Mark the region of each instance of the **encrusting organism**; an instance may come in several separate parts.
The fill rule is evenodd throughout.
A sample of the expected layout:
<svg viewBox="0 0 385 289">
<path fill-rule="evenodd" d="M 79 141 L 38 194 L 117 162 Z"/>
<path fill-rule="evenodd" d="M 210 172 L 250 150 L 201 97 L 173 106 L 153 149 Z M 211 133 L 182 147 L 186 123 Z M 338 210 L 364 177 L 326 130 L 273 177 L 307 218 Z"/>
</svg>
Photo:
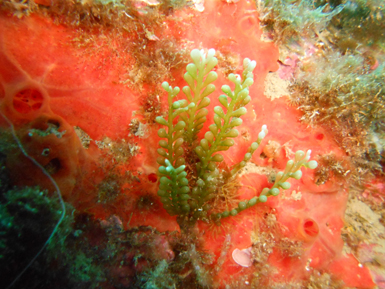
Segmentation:
<svg viewBox="0 0 385 289">
<path fill-rule="evenodd" d="M 301 166 L 313 169 L 317 167 L 317 162 L 310 159 L 310 150 L 306 153 L 297 150 L 294 160 L 289 160 L 284 171 L 277 174 L 274 184 L 271 188 L 264 188 L 260 195 L 245 201 L 240 201 L 237 208 L 231 208 L 222 212 L 215 212 L 215 208 L 211 208 L 209 201 L 214 198 L 221 186 L 221 179 L 226 173 L 217 165 L 225 160 L 219 152 L 227 150 L 235 144 L 234 139 L 240 134 L 236 128 L 242 124 L 241 116 L 247 113 L 246 105 L 252 100 L 249 94 L 249 88 L 253 83 L 253 71 L 257 63 L 247 58 L 243 61 L 243 75 L 229 74 L 228 78 L 234 85 L 234 91 L 227 85 L 223 85 L 221 89 L 224 94 L 219 96 L 219 102 L 223 105 L 214 107 L 214 122 L 201 140 L 198 140 L 198 134 L 203 127 L 208 113 L 207 107 L 210 103 L 209 95 L 213 93 L 215 89 L 213 82 L 217 79 L 217 74 L 213 69 L 218 63 L 214 49 L 210 49 L 207 54 L 202 50 L 194 49 L 191 53 L 192 63 L 187 65 L 184 80 L 189 84 L 182 89 L 187 99 L 172 101 L 180 92 L 179 86 L 172 88 L 167 82 L 163 82 L 162 86 L 168 94 L 168 115 L 167 120 L 161 116 L 156 117 L 156 122 L 166 127 L 159 129 L 158 136 L 165 139 L 160 140 L 158 152 L 160 156 L 157 161 L 160 165 L 158 172 L 160 176 L 160 182 L 158 194 L 164 207 L 170 215 L 177 215 L 179 224 L 185 222 L 193 224 L 198 220 L 213 221 L 219 225 L 221 219 L 236 215 L 241 211 L 262 202 L 266 202 L 268 196 L 277 196 L 281 189 L 290 189 L 289 178 L 300 179 L 302 175 Z M 242 161 L 234 165 L 225 177 L 229 181 L 236 178 L 237 174 L 251 159 L 253 154 L 257 149 L 268 132 L 266 125 L 263 125 L 256 141 L 251 144 Z"/>
<path fill-rule="evenodd" d="M 41 170 L 46 177 L 51 181 L 55 189 L 58 198 L 61 205 L 61 212 L 60 217 L 50 235 L 46 241 L 41 248 L 33 258 L 15 278 L 12 283 L 8 285 L 7 289 L 12 287 L 32 264 L 34 263 L 37 258 L 44 250 L 46 248 L 57 231 L 65 216 L 66 212 L 65 204 L 62 197 L 61 192 L 56 182 L 52 176 L 48 173 L 46 169 L 26 152 L 22 144 L 17 136 L 15 131 L 14 126 L 10 120 L 1 112 L 0 113 L 2 117 L 8 124 L 10 126 L 12 135 L 19 148 L 24 156 L 28 159 Z"/>
</svg>

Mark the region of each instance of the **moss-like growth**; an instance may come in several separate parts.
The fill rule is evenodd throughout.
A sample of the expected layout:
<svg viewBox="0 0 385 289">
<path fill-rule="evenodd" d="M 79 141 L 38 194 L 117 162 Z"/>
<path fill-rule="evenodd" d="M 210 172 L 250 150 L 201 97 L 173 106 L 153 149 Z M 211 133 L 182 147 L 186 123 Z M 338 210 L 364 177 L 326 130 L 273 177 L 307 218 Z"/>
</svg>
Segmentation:
<svg viewBox="0 0 385 289">
<path fill-rule="evenodd" d="M 369 47 L 376 49 L 380 47 L 384 48 L 383 43 L 385 39 L 385 23 L 384 19 L 385 13 L 385 8 L 381 0 L 319 0 L 315 1 L 307 0 L 258 0 L 258 4 L 261 15 L 261 23 L 265 31 L 272 36 L 273 40 L 280 45 L 284 45 L 291 50 L 299 51 L 303 54 L 303 47 L 298 46 L 297 44 L 303 45 L 304 43 L 316 45 L 326 45 L 329 47 L 335 48 L 344 53 L 348 51 L 362 50 Z"/>
<path fill-rule="evenodd" d="M 94 260 L 83 252 L 74 248 L 69 239 L 74 232 L 72 226 L 74 221 L 71 212 L 74 208 L 66 204 L 68 214 L 63 219 L 55 234 L 50 237 L 52 231 L 61 215 L 61 205 L 58 199 L 49 197 L 47 192 L 41 190 L 37 187 L 26 187 L 21 189 L 16 188 L 8 191 L 0 197 L 0 247 L 1 251 L 0 258 L 0 268 L 3 273 L 2 284 L 9 285 L 21 271 L 27 268 L 22 278 L 18 279 L 12 288 L 46 288 L 61 284 L 61 288 L 96 288 L 103 279 L 103 274 L 99 267 L 94 264 Z M 41 249 L 48 238 L 50 240 L 47 249 L 41 252 L 35 262 L 26 267 Z"/>
<path fill-rule="evenodd" d="M 274 42 L 280 45 L 286 45 L 291 44 L 294 42 L 301 42 L 307 38 L 312 38 L 320 34 L 325 29 L 332 18 L 341 12 L 343 6 L 337 6 L 332 10 L 328 12 L 327 5 L 322 5 L 318 7 L 314 6 L 314 1 L 308 0 L 266 0 L 262 1 L 258 1 L 259 6 L 259 10 L 261 14 L 261 23 L 267 32 L 272 35 Z"/>
<path fill-rule="evenodd" d="M 137 284 L 138 287 L 146 289 L 168 289 L 175 288 L 177 282 L 175 276 L 170 272 L 169 265 L 166 260 L 161 260 L 158 264 L 154 269 L 148 270 L 144 272 L 138 279 Z"/>
<path fill-rule="evenodd" d="M 384 88 L 385 80 L 384 51 L 385 29 L 384 22 L 385 8 L 382 0 L 319 0 L 315 1 L 295 0 L 258 0 L 261 16 L 261 20 L 267 33 L 271 33 L 275 42 L 280 45 L 281 62 L 284 62 L 286 57 L 298 59 L 292 54 L 302 55 L 298 60 L 298 67 L 293 74 L 294 78 L 290 97 L 291 103 L 299 107 L 304 113 L 302 120 L 313 125 L 324 125 L 334 132 L 337 141 L 350 157 L 353 165 L 345 175 L 356 183 L 362 183 L 363 179 L 381 173 L 385 161 L 385 145 L 383 132 L 385 112 L 385 101 Z"/>
<path fill-rule="evenodd" d="M 173 101 L 180 91 L 178 87 L 172 88 L 166 81 L 161 85 L 168 93 L 168 120 L 160 116 L 156 118 L 156 122 L 167 127 L 159 129 L 158 136 L 166 139 L 159 142 L 158 152 L 160 156 L 157 161 L 161 165 L 158 171 L 161 176 L 158 194 L 165 208 L 170 215 L 178 215 L 181 222 L 194 223 L 198 220 L 210 220 L 219 223 L 220 219 L 236 215 L 241 211 L 255 205 L 260 202 L 266 202 L 268 196 L 279 194 L 279 188 L 288 189 L 291 185 L 286 181 L 290 177 L 298 179 L 303 175 L 299 169 L 303 166 L 314 169 L 318 164 L 314 161 L 310 161 L 310 150 L 306 155 L 301 151 L 297 152 L 295 160 L 288 162 L 286 170 L 278 174 L 273 187 L 264 189 L 260 195 L 249 200 L 239 201 L 237 208 L 230 208 L 223 212 L 218 212 L 210 206 L 210 200 L 214 198 L 220 189 L 220 180 L 225 172 L 216 165 L 225 159 L 219 152 L 227 150 L 235 144 L 234 139 L 240 134 L 236 128 L 242 124 L 241 117 L 247 113 L 247 105 L 251 100 L 249 93 L 249 88 L 253 83 L 253 71 L 257 63 L 246 58 L 243 62 L 243 70 L 242 75 L 230 74 L 227 79 L 234 84 L 234 90 L 227 85 L 222 86 L 223 95 L 219 95 L 219 102 L 223 105 L 214 107 L 214 122 L 201 140 L 198 140 L 198 134 L 206 121 L 206 116 L 209 112 L 206 108 L 210 103 L 209 95 L 214 92 L 217 75 L 212 69 L 216 66 L 215 49 L 210 49 L 207 54 L 196 49 L 191 52 L 193 63 L 187 64 L 184 80 L 189 84 L 182 89 L 187 99 Z M 237 172 L 251 160 L 253 154 L 257 149 L 268 132 L 264 124 L 256 141 L 252 143 L 243 159 L 232 167 L 225 178 L 229 180 L 236 178 Z M 190 155 L 188 164 L 183 156 L 187 149 Z M 199 160 L 192 164 L 190 160 Z"/>
<path fill-rule="evenodd" d="M 333 18 L 328 26 L 328 30 L 331 32 L 331 36 L 341 51 L 360 49 L 359 46 L 368 47 L 375 47 L 383 45 L 385 38 L 385 8 L 382 0 L 343 0 L 339 1 L 331 1 L 330 6 L 334 8 L 340 1 L 343 7 L 341 12 L 338 16 Z M 315 5 L 324 5 L 325 0 L 319 0 Z"/>
<path fill-rule="evenodd" d="M 300 66 L 300 70 L 295 81 L 291 87 L 291 102 L 299 107 L 304 114 L 302 120 L 311 124 L 321 124 L 329 126 L 336 135 L 336 139 L 342 148 L 348 153 L 356 167 L 349 175 L 359 182 L 370 173 L 382 171 L 380 164 L 385 148 L 385 144 L 382 140 L 383 136 L 383 121 L 385 114 L 385 94 L 383 87 L 385 80 L 385 66 L 382 62 L 374 71 L 363 56 L 351 54 L 343 55 L 339 52 L 327 52 L 322 59 L 315 55 Z"/>
<path fill-rule="evenodd" d="M 130 239 L 130 244 L 144 254 L 137 259 L 146 259 L 151 265 L 141 272 L 136 273 L 134 285 L 129 288 L 177 288 L 196 289 L 211 288 L 213 284 L 213 265 L 215 262 L 215 255 L 203 250 L 203 244 L 199 242 L 196 238 L 188 234 L 176 234 L 176 232 L 168 233 L 159 233 L 153 228 L 146 227 L 149 230 L 143 239 L 145 227 L 141 227 L 138 232 L 131 231 L 127 236 L 131 235 Z M 164 237 L 169 241 L 175 256 L 172 261 L 163 259 L 156 259 L 152 256 L 156 256 L 159 249 L 156 244 L 160 237 Z"/>
</svg>

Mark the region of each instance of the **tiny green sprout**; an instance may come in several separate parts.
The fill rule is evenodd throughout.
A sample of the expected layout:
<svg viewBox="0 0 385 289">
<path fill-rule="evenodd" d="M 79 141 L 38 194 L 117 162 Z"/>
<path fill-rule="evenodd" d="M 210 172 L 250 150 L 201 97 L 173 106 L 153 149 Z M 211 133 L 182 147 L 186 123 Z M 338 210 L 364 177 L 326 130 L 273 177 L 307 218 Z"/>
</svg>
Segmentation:
<svg viewBox="0 0 385 289">
<path fill-rule="evenodd" d="M 230 127 L 240 126 L 243 122 L 241 118 L 234 117 L 230 123 Z"/>
<path fill-rule="evenodd" d="M 228 79 L 232 82 L 234 83 L 237 82 L 237 78 L 235 74 L 231 73 L 230 75 L 229 73 Z"/>
<path fill-rule="evenodd" d="M 230 97 L 234 96 L 233 95 L 233 94 L 230 87 L 227 85 L 223 85 L 221 88 L 222 91 Z"/>
<path fill-rule="evenodd" d="M 297 171 L 293 173 L 292 172 L 292 177 L 297 180 L 299 180 L 302 176 L 302 171 L 299 170 Z"/>
<path fill-rule="evenodd" d="M 166 167 L 162 166 L 161 165 L 158 169 L 158 171 L 162 174 L 166 174 L 167 172 L 167 171 Z"/>
<path fill-rule="evenodd" d="M 292 185 L 288 182 L 282 182 L 284 183 L 280 183 L 280 186 L 281 188 L 286 190 L 290 188 L 291 186 Z"/>
<path fill-rule="evenodd" d="M 186 68 L 187 71 L 194 79 L 197 72 L 197 68 L 196 65 L 195 65 L 191 63 L 187 65 Z"/>
<path fill-rule="evenodd" d="M 241 201 L 240 203 L 239 201 L 238 208 L 241 210 L 245 210 L 247 208 L 247 204 L 245 202 Z"/>
<path fill-rule="evenodd" d="M 194 63 L 197 65 L 201 62 L 202 55 L 201 51 L 197 50 L 199 49 L 196 49 L 192 50 L 190 55 Z"/>
<path fill-rule="evenodd" d="M 183 129 L 186 125 L 187 124 L 183 121 L 179 121 L 175 127 L 174 128 L 175 130 L 179 130 Z"/>
<path fill-rule="evenodd" d="M 247 109 L 244 107 L 242 107 L 237 110 L 233 112 L 231 116 L 234 117 L 239 117 L 245 115 L 247 113 Z"/>
<path fill-rule="evenodd" d="M 210 60 L 211 60 L 215 54 L 215 50 L 214 49 L 210 49 L 208 50 L 207 59 Z"/>
<path fill-rule="evenodd" d="M 309 162 L 308 161 L 307 166 L 308 168 L 313 169 L 317 168 L 318 164 L 317 161 L 313 160 Z"/>
<path fill-rule="evenodd" d="M 248 205 L 249 207 L 253 206 L 257 203 L 258 199 L 255 197 L 254 197 L 248 201 Z"/>
<path fill-rule="evenodd" d="M 215 81 L 216 80 L 218 76 L 216 72 L 212 71 L 207 75 L 207 76 L 205 80 L 203 85 L 205 86 Z"/>
<path fill-rule="evenodd" d="M 180 108 L 180 102 L 177 101 L 173 103 L 172 107 L 173 109 L 177 109 Z"/>
<path fill-rule="evenodd" d="M 212 161 L 217 162 L 222 162 L 224 158 L 223 157 L 221 154 L 218 154 L 214 155 L 211 159 Z"/>
<path fill-rule="evenodd" d="M 296 152 L 295 155 L 295 161 L 297 162 L 303 159 L 305 155 L 306 154 L 302 151 L 300 150 Z"/>
<path fill-rule="evenodd" d="M 268 202 L 267 201 L 267 197 L 264 195 L 260 195 L 262 196 L 259 196 L 258 200 L 262 203 Z"/>
<path fill-rule="evenodd" d="M 278 188 L 274 188 L 270 190 L 269 189 L 269 193 L 273 196 L 275 196 L 279 195 L 280 192 Z"/>
<path fill-rule="evenodd" d="M 171 90 L 169 85 L 168 82 L 167 83 L 166 81 L 162 83 L 162 85 L 163 89 L 167 91 L 168 92 Z"/>
<path fill-rule="evenodd" d="M 224 211 L 222 214 L 222 218 L 225 218 L 229 216 L 231 214 L 227 211 Z"/>
<path fill-rule="evenodd" d="M 258 140 L 262 140 L 266 135 L 266 133 L 262 130 L 258 135 Z"/>
<path fill-rule="evenodd" d="M 202 179 L 200 179 L 197 181 L 197 185 L 201 187 L 204 187 L 205 183 Z"/>
<path fill-rule="evenodd" d="M 162 128 L 158 130 L 158 136 L 162 138 L 163 138 L 167 137 L 167 133 L 165 129 Z"/>
<path fill-rule="evenodd" d="M 179 95 L 180 89 L 179 87 L 175 87 L 173 90 L 173 96 L 176 96 L 178 93 Z"/>
<path fill-rule="evenodd" d="M 258 143 L 255 142 L 254 141 L 250 147 L 253 152 L 259 147 Z"/>
<path fill-rule="evenodd" d="M 182 204 L 182 210 L 183 212 L 188 213 L 190 210 L 190 206 L 188 204 L 184 204 L 183 206 Z"/>
</svg>

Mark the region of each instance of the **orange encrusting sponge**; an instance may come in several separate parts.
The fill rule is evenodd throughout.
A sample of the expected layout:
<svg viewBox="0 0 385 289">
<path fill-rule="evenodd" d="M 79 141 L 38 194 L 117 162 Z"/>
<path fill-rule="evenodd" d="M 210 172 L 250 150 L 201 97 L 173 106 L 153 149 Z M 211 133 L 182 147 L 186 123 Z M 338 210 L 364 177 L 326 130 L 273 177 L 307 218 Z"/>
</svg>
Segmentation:
<svg viewBox="0 0 385 289">
<path fill-rule="evenodd" d="M 143 99 L 147 97 L 147 90 L 139 91 L 128 88 L 119 82 L 119 76 L 127 72 L 127 65 L 117 58 L 115 63 L 104 63 L 101 55 L 88 53 L 70 44 L 74 33 L 70 27 L 55 24 L 49 19 L 34 15 L 21 19 L 0 14 L 0 110 L 14 122 L 19 137 L 29 154 L 45 167 L 57 181 L 64 198 L 80 211 L 89 212 L 96 219 L 104 219 L 117 214 L 126 228 L 138 226 L 153 226 L 160 231 L 179 230 L 175 217 L 169 217 L 157 197 L 157 177 L 156 150 L 159 139 L 156 134 L 157 126 L 148 122 L 145 138 L 137 136 L 128 137 L 130 120 L 137 118 L 145 122 L 140 114 Z M 348 193 L 338 181 L 331 179 L 322 186 L 315 186 L 313 171 L 304 170 L 302 180 L 291 180 L 292 188 L 281 197 L 270 197 L 268 201 L 223 222 L 224 231 L 215 234 L 213 228 L 203 223 L 198 225 L 207 250 L 219 257 L 224 247 L 225 236 L 230 235 L 231 243 L 225 260 L 215 278 L 221 286 L 242 276 L 254 276 L 253 267 L 242 268 L 230 257 L 234 249 L 244 249 L 252 246 L 252 233 L 258 233 L 259 222 L 269 214 L 274 214 L 280 231 L 278 235 L 303 243 L 304 253 L 297 259 L 284 256 L 275 249 L 266 261 L 278 271 L 271 279 L 278 283 L 302 280 L 308 276 L 307 267 L 326 272 L 343 280 L 346 286 L 358 288 L 372 288 L 374 284 L 367 269 L 358 265 L 351 255 L 343 256 L 341 232 Z M 270 132 L 252 160 L 254 164 L 277 170 L 283 170 L 291 151 L 311 149 L 313 157 L 333 152 L 337 155 L 344 155 L 335 143 L 331 134 L 321 128 L 311 129 L 299 122 L 300 112 L 287 104 L 283 97 L 272 101 L 264 96 L 264 81 L 267 74 L 277 70 L 278 49 L 272 44 L 261 41 L 258 16 L 252 3 L 240 0 L 236 7 L 221 1 L 209 1 L 203 13 L 180 11 L 179 16 L 194 21 L 193 29 L 183 32 L 186 42 L 192 41 L 196 47 L 211 48 L 257 61 L 254 84 L 250 92 L 252 99 L 243 123 L 242 138 L 236 139 L 236 145 L 224 154 L 225 162 L 230 166 L 242 159 L 250 143 L 256 138 L 262 125 L 267 125 Z M 20 185 L 37 185 L 52 190 L 50 182 L 15 149 L 7 161 L 14 183 Z M 115 163 L 112 156 L 98 148 L 95 141 L 102 141 L 105 136 L 115 141 L 130 142 L 139 148 L 136 154 L 123 163 Z M 248 171 L 240 178 L 239 199 L 259 195 L 262 188 L 269 185 L 267 175 Z M 120 181 L 114 203 L 100 203 L 101 183 L 109 179 Z M 259 157 L 270 140 L 280 144 L 277 155 L 263 159 Z M 74 125 L 79 127 L 93 139 L 88 149 L 84 148 L 74 130 Z M 226 79 L 218 68 L 217 90 L 208 111 L 218 104 L 219 89 Z M 164 37 L 179 33 L 178 25 L 170 25 L 171 29 Z M 213 115 L 208 115 L 208 123 L 212 123 Z M 296 199 L 291 197 L 293 193 L 302 195 Z M 262 226 L 260 232 L 272 230 Z M 164 102 L 165 97 L 159 93 L 160 101 Z M 174 84 L 183 87 L 183 81 Z"/>
</svg>

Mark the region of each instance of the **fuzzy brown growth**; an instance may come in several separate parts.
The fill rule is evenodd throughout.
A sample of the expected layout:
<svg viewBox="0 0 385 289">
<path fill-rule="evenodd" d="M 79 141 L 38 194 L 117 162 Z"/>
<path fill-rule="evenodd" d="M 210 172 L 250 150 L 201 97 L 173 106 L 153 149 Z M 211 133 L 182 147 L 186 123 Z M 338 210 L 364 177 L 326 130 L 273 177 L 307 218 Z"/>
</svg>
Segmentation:
<svg viewBox="0 0 385 289">
<path fill-rule="evenodd" d="M 217 56 L 219 65 L 219 69 L 221 70 L 223 74 L 227 76 L 231 73 L 236 73 L 236 71 L 238 67 L 240 62 L 240 58 L 238 54 L 233 53 L 231 49 L 228 48 L 231 43 L 230 44 L 226 40 L 224 43 L 223 41 L 218 43 L 218 54 Z"/>
<path fill-rule="evenodd" d="M 316 169 L 315 174 L 316 184 L 319 185 L 326 183 L 329 179 L 334 177 L 338 180 L 342 180 L 348 176 L 350 172 L 347 167 L 347 160 L 339 159 L 336 157 L 334 153 L 324 155 L 320 156 L 317 160 L 319 165 Z"/>
<path fill-rule="evenodd" d="M 141 89 L 145 84 L 154 87 L 164 79 L 169 79 L 174 80 L 171 73 L 173 70 L 182 68 L 187 62 L 187 52 L 179 47 L 175 40 L 167 39 L 157 41 L 153 41 L 143 40 L 142 42 L 138 42 L 131 45 L 132 53 L 135 62 L 130 69 L 127 75 L 128 79 L 123 83 L 126 83 L 133 87 Z"/>
<path fill-rule="evenodd" d="M 159 91 L 155 91 L 154 94 L 147 95 L 142 99 L 141 104 L 141 111 L 145 119 L 148 124 L 154 124 L 155 122 L 155 118 L 160 115 L 162 114 L 161 104 L 159 99 L 159 95 L 162 93 Z"/>
<path fill-rule="evenodd" d="M 346 151 L 355 167 L 351 172 L 351 176 L 354 181 L 361 183 L 367 176 L 379 173 L 382 169 L 380 163 L 381 159 L 380 152 L 369 136 L 374 132 L 369 131 L 370 125 L 380 121 L 379 119 L 375 120 L 364 111 L 368 108 L 364 105 L 365 99 L 354 99 L 352 103 L 346 103 L 342 102 L 338 95 L 344 92 L 344 88 L 330 90 L 326 93 L 312 88 L 306 83 L 295 82 L 291 87 L 290 102 L 294 105 L 302 104 L 298 107 L 304 114 L 301 118 L 301 120 L 312 125 L 317 125 L 321 124 L 334 132 L 336 142 Z M 319 168 L 319 184 L 327 181 L 326 171 L 321 172 Z M 340 174 L 338 166 L 334 161 L 333 165 L 338 167 L 331 168 L 337 176 Z M 331 162 L 330 158 L 325 162 Z"/>
<path fill-rule="evenodd" d="M 125 139 L 114 141 L 107 137 L 103 137 L 102 141 L 96 141 L 97 146 L 101 149 L 106 153 L 115 159 L 116 162 L 120 163 L 124 163 L 131 158 L 139 153 L 140 147 L 135 143 L 126 142 Z"/>
<path fill-rule="evenodd" d="M 112 174 L 108 176 L 98 185 L 98 202 L 102 203 L 103 204 L 107 204 L 115 202 L 117 197 L 120 195 L 121 191 L 121 181 L 120 181 L 118 176 Z"/>
<path fill-rule="evenodd" d="M 86 61 L 90 56 L 98 56 L 100 63 L 94 64 L 102 70 L 111 66 L 116 67 L 119 78 L 114 82 L 126 84 L 137 89 L 142 89 L 144 85 L 149 85 L 154 90 L 161 81 L 167 78 L 172 79 L 172 70 L 180 68 L 186 64 L 186 53 L 179 40 L 172 36 L 168 38 L 163 36 L 169 34 L 168 26 L 165 21 L 171 24 L 174 19 L 171 15 L 175 9 L 182 8 L 188 4 L 183 1 L 164 1 L 159 5 L 154 6 L 148 5 L 140 6 L 138 1 L 131 1 L 119 0 L 106 3 L 98 0 L 76 0 L 72 1 L 58 0 L 51 1 L 5 0 L 0 3 L 0 9 L 9 12 L 20 18 L 27 16 L 32 13 L 51 18 L 54 23 L 71 27 L 73 35 L 71 41 L 71 45 L 78 50 L 78 56 Z M 130 68 L 126 73 L 123 68 Z"/>
<path fill-rule="evenodd" d="M 257 273 L 255 274 L 251 284 L 256 288 L 279 288 L 281 287 L 274 287 L 280 285 L 272 283 L 269 277 L 274 273 L 274 269 L 268 263 L 269 256 L 275 251 L 279 251 L 282 257 L 297 258 L 301 258 L 304 251 L 302 242 L 283 237 L 283 229 L 276 219 L 276 217 L 273 212 L 267 213 L 264 218 L 260 219 L 258 226 L 253 233 L 252 238 L 253 245 L 251 253 L 253 264 L 257 269 Z M 302 287 L 292 287 L 295 288 L 304 288 Z M 284 288 L 290 288 L 289 286 Z"/>
</svg>

